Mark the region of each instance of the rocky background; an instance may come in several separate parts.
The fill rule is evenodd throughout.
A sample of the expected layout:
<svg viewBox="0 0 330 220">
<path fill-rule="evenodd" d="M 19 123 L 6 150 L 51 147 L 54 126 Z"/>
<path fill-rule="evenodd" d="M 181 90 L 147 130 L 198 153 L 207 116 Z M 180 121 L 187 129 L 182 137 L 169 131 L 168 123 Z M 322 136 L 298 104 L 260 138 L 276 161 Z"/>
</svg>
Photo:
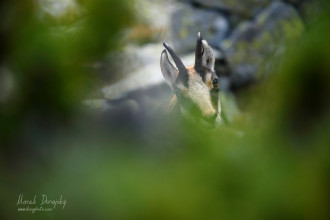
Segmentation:
<svg viewBox="0 0 330 220">
<path fill-rule="evenodd" d="M 84 70 L 76 71 L 86 73 L 97 79 L 98 84 L 91 83 L 83 102 L 93 109 L 121 111 L 122 108 L 127 109 L 134 115 L 153 114 L 166 107 L 172 93 L 170 89 L 166 84 L 161 73 L 159 64 L 160 54 L 163 49 L 162 42 L 167 41 L 181 57 L 186 65 L 194 64 L 194 55 L 196 34 L 200 31 L 213 48 L 216 56 L 216 63 L 215 68 L 220 80 L 221 93 L 224 110 L 230 121 L 234 120 L 240 109 L 244 109 L 244 103 L 239 103 L 240 94 L 244 94 L 247 88 L 259 84 L 277 72 L 286 56 L 288 45 L 294 47 L 300 39 L 317 20 L 313 15 L 318 14 L 319 6 L 314 0 L 248 0 L 244 1 L 234 0 L 171 0 L 167 1 L 155 0 L 136 0 L 129 3 L 134 12 L 134 23 L 116 38 L 110 39 L 116 42 L 111 51 L 106 56 L 102 55 L 93 61 L 84 62 Z M 86 21 L 87 13 L 83 6 L 84 1 L 64 0 L 37 0 L 39 21 L 57 25 L 54 32 L 63 33 L 63 37 L 72 33 L 79 33 Z M 14 80 L 7 67 L 3 65 L 0 72 L 2 94 L 0 98 L 2 102 L 15 90 Z M 103 45 L 95 46 L 100 42 L 105 42 L 103 33 L 96 35 L 89 31 L 89 38 L 93 40 L 87 44 L 106 52 Z M 100 31 L 108 32 L 107 27 L 120 20 L 106 18 L 107 23 L 104 27 L 93 25 Z M 105 16 L 109 13 L 109 9 L 103 8 Z M 86 58 L 96 51 L 86 52 Z M 101 36 L 99 40 L 93 37 Z M 95 24 L 102 23 L 96 20 Z M 11 16 L 9 10 L 7 17 Z"/>
<path fill-rule="evenodd" d="M 94 70 L 105 78 L 108 83 L 102 90 L 103 95 L 98 95 L 98 99 L 86 100 L 89 105 L 108 109 L 115 106 L 109 104 L 113 100 L 122 100 L 131 102 L 134 94 L 140 94 L 138 101 L 134 96 L 135 106 L 144 106 L 148 109 L 152 106 L 164 106 L 164 102 L 159 102 L 170 98 L 171 91 L 166 86 L 159 67 L 159 57 L 163 49 L 162 42 L 167 40 L 183 59 L 186 65 L 193 65 L 196 35 L 199 30 L 213 48 L 216 55 L 216 72 L 220 78 L 224 106 L 233 106 L 228 109 L 226 114 L 233 118 L 238 111 L 235 99 L 242 89 L 265 80 L 281 66 L 281 62 L 285 57 L 287 45 L 293 46 L 304 33 L 308 24 L 315 22 L 310 15 L 318 9 L 316 1 L 304 0 L 290 0 L 286 1 L 270 0 L 250 0 L 246 1 L 230 0 L 214 0 L 202 1 L 196 0 L 170 1 L 150 0 L 144 1 L 140 0 L 135 2 L 139 19 L 137 25 L 127 32 L 126 43 L 121 52 L 113 53 L 93 66 Z M 149 96 L 156 91 L 164 96 L 154 99 Z M 146 91 L 143 94 L 136 92 L 140 90 Z"/>
</svg>

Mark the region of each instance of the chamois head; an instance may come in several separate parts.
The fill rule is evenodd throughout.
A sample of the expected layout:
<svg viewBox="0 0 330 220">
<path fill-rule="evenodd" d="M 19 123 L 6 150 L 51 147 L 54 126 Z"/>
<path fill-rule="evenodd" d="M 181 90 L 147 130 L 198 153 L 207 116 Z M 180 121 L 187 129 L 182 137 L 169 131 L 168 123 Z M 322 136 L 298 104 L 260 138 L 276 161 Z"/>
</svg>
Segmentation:
<svg viewBox="0 0 330 220">
<path fill-rule="evenodd" d="M 218 78 L 214 71 L 215 58 L 212 49 L 209 45 L 206 40 L 203 39 L 200 33 L 198 33 L 195 54 L 195 65 L 186 67 L 170 46 L 166 43 L 163 44 L 166 49 L 162 51 L 160 63 L 162 73 L 166 81 L 171 87 L 174 93 L 174 97 L 175 104 L 180 110 L 184 117 L 199 121 L 208 126 L 213 126 L 219 123 L 221 119 L 221 108 L 219 94 Z M 176 68 L 169 60 L 167 52 L 171 55 L 176 66 Z"/>
</svg>

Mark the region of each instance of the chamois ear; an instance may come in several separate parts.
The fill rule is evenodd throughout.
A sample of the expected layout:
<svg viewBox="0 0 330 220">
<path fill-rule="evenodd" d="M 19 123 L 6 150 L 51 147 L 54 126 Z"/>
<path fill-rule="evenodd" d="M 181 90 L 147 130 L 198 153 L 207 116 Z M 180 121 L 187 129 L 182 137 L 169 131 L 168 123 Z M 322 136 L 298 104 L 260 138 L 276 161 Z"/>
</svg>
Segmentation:
<svg viewBox="0 0 330 220">
<path fill-rule="evenodd" d="M 164 51 L 161 53 L 160 65 L 162 73 L 167 83 L 171 86 L 173 85 L 177 77 L 178 73 L 178 72 L 177 68 L 173 66 L 168 57 L 166 50 L 162 50 Z"/>
<path fill-rule="evenodd" d="M 214 71 L 215 57 L 213 51 L 211 47 L 206 40 L 202 40 L 203 51 L 202 60 L 202 65 L 207 68 L 211 70 L 212 71 Z"/>
</svg>

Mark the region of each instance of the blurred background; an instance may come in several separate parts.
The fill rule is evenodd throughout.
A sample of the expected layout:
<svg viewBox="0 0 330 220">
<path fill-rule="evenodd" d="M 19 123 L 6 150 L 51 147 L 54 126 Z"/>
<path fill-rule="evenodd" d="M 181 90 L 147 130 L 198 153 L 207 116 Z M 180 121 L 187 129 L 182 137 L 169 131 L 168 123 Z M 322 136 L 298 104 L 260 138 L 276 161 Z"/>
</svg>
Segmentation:
<svg viewBox="0 0 330 220">
<path fill-rule="evenodd" d="M 3 201 L 0 206 L 0 219 L 236 219 L 330 219 L 330 137 L 330 9 L 327 1 L 309 0 L 181 0 L 130 0 L 31 0 L 21 1 L 5 0 L 0 3 L 0 194 Z M 167 110 L 172 91 L 163 79 L 159 64 L 163 41 L 167 41 L 182 58 L 186 66 L 194 63 L 195 40 L 198 30 L 213 48 L 216 56 L 216 74 L 220 77 L 221 99 L 226 122 L 216 129 L 210 130 L 168 114 Z M 17 211 L 27 205 L 16 205 L 20 194 L 30 200 L 43 194 L 54 200 L 64 196 L 66 207 L 58 206 L 50 212 Z M 33 209 L 41 205 L 28 205 Z M 53 205 L 42 205 L 47 209 Z"/>
</svg>

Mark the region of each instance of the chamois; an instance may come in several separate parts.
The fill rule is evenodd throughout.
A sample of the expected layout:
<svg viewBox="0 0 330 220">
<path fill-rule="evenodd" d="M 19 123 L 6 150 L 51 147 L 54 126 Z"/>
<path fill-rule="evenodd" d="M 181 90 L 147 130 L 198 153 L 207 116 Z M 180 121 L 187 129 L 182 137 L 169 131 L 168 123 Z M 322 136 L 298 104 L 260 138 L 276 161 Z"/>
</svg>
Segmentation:
<svg viewBox="0 0 330 220">
<path fill-rule="evenodd" d="M 172 107 L 178 109 L 182 113 L 183 117 L 199 121 L 205 125 L 213 127 L 221 122 L 221 106 L 219 92 L 219 80 L 214 70 L 215 57 L 211 47 L 202 37 L 199 31 L 197 38 L 195 53 L 195 65 L 186 67 L 181 60 L 170 46 L 165 41 L 163 44 L 165 48 L 161 54 L 160 65 L 163 76 L 171 88 L 174 94 L 171 103 Z M 176 67 L 170 62 L 167 52 L 171 55 Z"/>
</svg>

